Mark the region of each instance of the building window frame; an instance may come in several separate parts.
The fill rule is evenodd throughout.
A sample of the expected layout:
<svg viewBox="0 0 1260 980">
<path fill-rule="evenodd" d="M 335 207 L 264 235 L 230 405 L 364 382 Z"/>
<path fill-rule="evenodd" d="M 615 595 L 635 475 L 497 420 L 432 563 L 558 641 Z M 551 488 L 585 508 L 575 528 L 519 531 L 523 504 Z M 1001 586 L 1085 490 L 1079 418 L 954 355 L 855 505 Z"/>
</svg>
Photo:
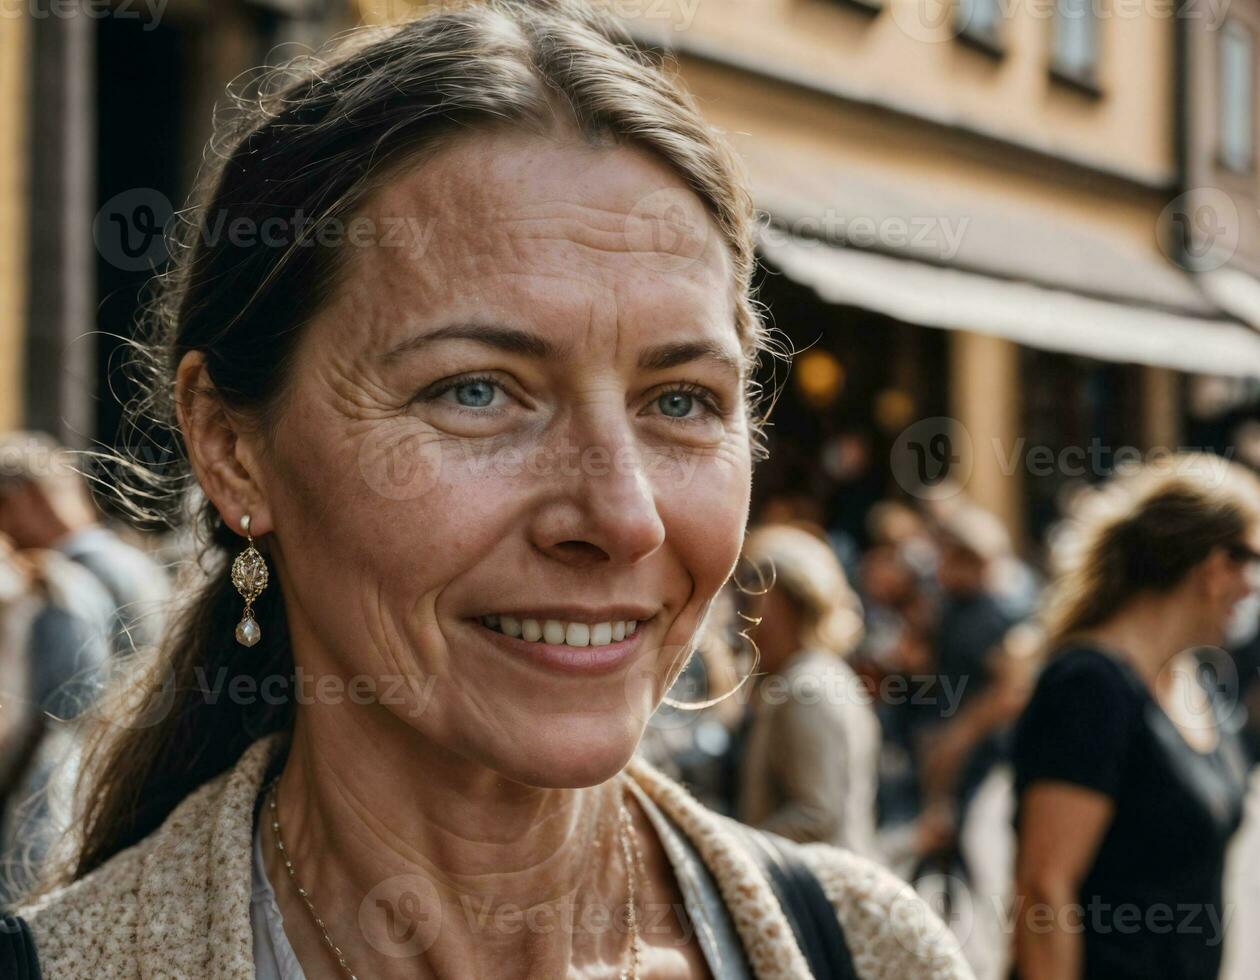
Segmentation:
<svg viewBox="0 0 1260 980">
<path fill-rule="evenodd" d="M 954 25 L 958 40 L 966 45 L 996 58 L 1004 57 L 1006 50 L 1002 25 L 1002 0 L 954 0 Z"/>
<path fill-rule="evenodd" d="M 1054 0 L 1054 14 L 1051 24 L 1050 75 L 1054 80 L 1095 98 L 1102 94 L 1099 80 L 1102 45 L 1102 21 L 1094 5 L 1100 0 Z"/>
<path fill-rule="evenodd" d="M 1256 106 L 1256 37 L 1252 28 L 1235 17 L 1229 17 L 1221 27 L 1216 46 L 1216 159 L 1221 168 L 1234 173 L 1249 174 L 1255 170 Z M 1241 89 L 1230 92 L 1230 73 L 1241 73 L 1242 80 Z M 1226 62 L 1231 50 L 1243 59 L 1240 67 L 1232 67 Z M 1242 99 L 1242 106 L 1232 105 L 1230 97 Z M 1241 119 L 1242 136 L 1233 136 Z"/>
</svg>

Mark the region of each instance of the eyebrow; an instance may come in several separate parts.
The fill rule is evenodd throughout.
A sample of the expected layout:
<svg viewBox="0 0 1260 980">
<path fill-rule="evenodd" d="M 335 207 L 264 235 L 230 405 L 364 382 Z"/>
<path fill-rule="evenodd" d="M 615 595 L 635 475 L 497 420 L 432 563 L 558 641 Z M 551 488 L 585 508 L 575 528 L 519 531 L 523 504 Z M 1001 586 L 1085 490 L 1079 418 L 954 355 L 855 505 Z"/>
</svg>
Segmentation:
<svg viewBox="0 0 1260 980">
<path fill-rule="evenodd" d="M 447 340 L 472 340 L 511 353 L 539 359 L 549 359 L 557 357 L 560 352 L 551 342 L 535 334 L 515 328 L 489 324 L 461 323 L 449 325 L 427 333 L 407 338 L 381 356 L 383 361 L 391 362 L 406 354 L 420 350 L 435 342 Z"/>
<path fill-rule="evenodd" d="M 391 362 L 406 354 L 420 350 L 436 342 L 447 340 L 471 340 L 505 352 L 542 360 L 558 359 L 564 352 L 552 342 L 531 332 L 516 328 L 493 324 L 457 323 L 406 339 L 382 355 L 382 361 Z M 661 371 L 699 360 L 715 361 L 743 381 L 745 364 L 720 343 L 708 340 L 685 340 L 664 343 L 640 352 L 637 363 L 639 370 Z"/>
<path fill-rule="evenodd" d="M 745 369 L 743 361 L 719 343 L 707 340 L 670 342 L 650 348 L 640 354 L 637 364 L 640 370 L 655 371 L 664 370 L 699 360 L 711 360 L 722 366 L 742 382 Z"/>
</svg>

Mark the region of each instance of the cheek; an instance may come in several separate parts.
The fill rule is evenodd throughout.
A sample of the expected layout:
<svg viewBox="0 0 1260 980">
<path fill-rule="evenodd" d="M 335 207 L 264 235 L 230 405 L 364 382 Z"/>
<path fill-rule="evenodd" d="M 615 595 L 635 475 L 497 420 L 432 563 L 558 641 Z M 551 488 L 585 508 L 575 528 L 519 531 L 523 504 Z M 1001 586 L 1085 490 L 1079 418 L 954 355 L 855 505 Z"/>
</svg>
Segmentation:
<svg viewBox="0 0 1260 980">
<path fill-rule="evenodd" d="M 302 458 L 284 474 L 284 484 L 295 488 L 289 517 L 304 532 L 329 538 L 338 560 L 350 560 L 354 566 L 377 570 L 373 578 L 400 581 L 412 595 L 445 582 L 498 539 L 514 498 L 510 481 L 496 479 L 465 461 L 457 445 L 408 419 L 390 419 L 349 427 L 338 437 L 297 435 L 294 442 L 303 447 Z"/>
<path fill-rule="evenodd" d="M 711 455 L 693 456 L 674 463 L 666 478 L 655 482 L 658 505 L 667 533 L 668 547 L 692 576 L 696 600 L 706 603 L 729 578 L 740 555 L 750 504 L 751 462 L 746 452 L 720 452 Z"/>
</svg>

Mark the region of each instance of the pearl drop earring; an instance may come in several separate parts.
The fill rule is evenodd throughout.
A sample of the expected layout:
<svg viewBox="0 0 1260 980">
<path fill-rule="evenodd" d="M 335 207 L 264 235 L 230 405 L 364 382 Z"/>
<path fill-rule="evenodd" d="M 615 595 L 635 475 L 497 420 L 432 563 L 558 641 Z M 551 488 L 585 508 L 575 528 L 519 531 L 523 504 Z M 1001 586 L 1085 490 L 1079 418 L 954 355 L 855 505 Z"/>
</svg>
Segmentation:
<svg viewBox="0 0 1260 980">
<path fill-rule="evenodd" d="M 246 514 L 241 517 L 241 527 L 247 538 L 249 544 L 234 560 L 231 569 L 231 580 L 245 601 L 243 617 L 235 629 L 235 638 L 242 646 L 251 647 L 257 644 L 261 638 L 261 630 L 253 614 L 253 602 L 268 585 L 269 573 L 263 557 L 255 547 L 250 528 L 250 516 Z"/>
</svg>

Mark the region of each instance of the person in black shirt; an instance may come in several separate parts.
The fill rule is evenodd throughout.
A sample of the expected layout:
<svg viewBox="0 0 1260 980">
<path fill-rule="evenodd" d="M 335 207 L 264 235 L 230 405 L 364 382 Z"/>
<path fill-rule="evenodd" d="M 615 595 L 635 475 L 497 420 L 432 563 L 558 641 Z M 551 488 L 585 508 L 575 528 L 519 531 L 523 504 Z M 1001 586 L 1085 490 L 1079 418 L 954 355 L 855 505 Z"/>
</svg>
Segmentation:
<svg viewBox="0 0 1260 980">
<path fill-rule="evenodd" d="M 1209 980 L 1219 973 L 1228 914 L 1221 893 L 1226 845 L 1241 821 L 1247 765 L 1237 738 L 1221 722 L 1227 709 L 1214 685 L 1205 683 L 1198 651 L 1222 643 L 1232 610 L 1254 587 L 1260 563 L 1260 483 L 1234 465 L 1195 457 L 1175 469 L 1148 470 L 1113 482 L 1074 529 L 1073 560 L 1056 582 L 1046 619 L 1052 655 L 1016 728 L 1013 747 L 1018 845 L 1015 900 L 1016 974 L 1021 980 L 1137 980 Z"/>
</svg>

